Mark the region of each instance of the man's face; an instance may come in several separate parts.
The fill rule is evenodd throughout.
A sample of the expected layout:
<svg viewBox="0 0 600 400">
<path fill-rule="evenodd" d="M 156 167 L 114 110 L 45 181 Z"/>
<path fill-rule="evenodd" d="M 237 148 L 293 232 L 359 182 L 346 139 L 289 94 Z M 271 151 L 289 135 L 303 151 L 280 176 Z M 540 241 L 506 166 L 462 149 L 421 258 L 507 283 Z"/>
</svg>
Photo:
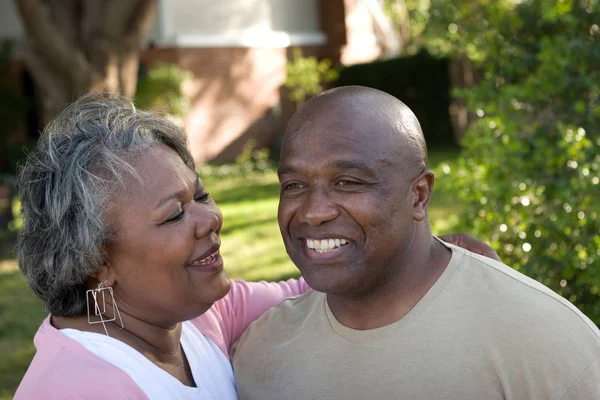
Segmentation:
<svg viewBox="0 0 600 400">
<path fill-rule="evenodd" d="M 318 291 L 333 294 L 357 296 L 371 292 L 394 275 L 403 256 L 411 246 L 414 233 L 413 205 L 414 199 L 411 182 L 416 177 L 412 168 L 400 168 L 407 163 L 399 154 L 393 134 L 382 120 L 337 114 L 332 117 L 320 113 L 314 118 L 293 120 L 283 145 L 279 173 L 281 188 L 278 221 L 287 252 L 310 286 Z"/>
</svg>

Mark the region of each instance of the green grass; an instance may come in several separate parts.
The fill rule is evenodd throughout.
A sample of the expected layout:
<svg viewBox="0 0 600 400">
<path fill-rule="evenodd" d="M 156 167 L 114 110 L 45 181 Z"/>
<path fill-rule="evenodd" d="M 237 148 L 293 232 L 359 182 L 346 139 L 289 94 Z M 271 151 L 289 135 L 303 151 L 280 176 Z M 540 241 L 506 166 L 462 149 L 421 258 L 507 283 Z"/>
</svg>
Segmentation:
<svg viewBox="0 0 600 400">
<path fill-rule="evenodd" d="M 286 255 L 279 233 L 276 217 L 279 188 L 276 174 L 271 171 L 231 177 L 203 176 L 204 184 L 222 210 L 224 217 L 221 251 L 229 274 L 233 279 L 260 280 L 277 280 L 297 276 L 298 272 Z M 14 236 L 0 232 L 0 355 L 0 400 L 11 399 L 35 351 L 32 341 L 34 335 L 45 314 L 40 303 L 27 287 L 26 283 L 10 253 L 13 246 Z M 460 206 L 453 194 L 440 190 L 435 190 L 429 209 L 429 213 L 434 233 L 447 233 L 456 221 Z M 452 162 L 457 156 L 457 150 L 434 151 L 430 155 L 430 166 L 438 178 L 443 177 L 441 162 L 445 161 Z"/>
<path fill-rule="evenodd" d="M 30 291 L 14 260 L 0 260 L 0 391 L 0 399 L 5 400 L 11 398 L 35 352 L 32 339 L 41 321 L 46 315 L 39 300 Z"/>
</svg>

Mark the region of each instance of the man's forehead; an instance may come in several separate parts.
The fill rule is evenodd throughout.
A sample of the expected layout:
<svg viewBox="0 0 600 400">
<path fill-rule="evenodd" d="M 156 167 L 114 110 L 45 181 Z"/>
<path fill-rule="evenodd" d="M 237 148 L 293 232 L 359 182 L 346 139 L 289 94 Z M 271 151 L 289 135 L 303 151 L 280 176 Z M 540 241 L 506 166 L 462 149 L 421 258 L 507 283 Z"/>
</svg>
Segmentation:
<svg viewBox="0 0 600 400">
<path fill-rule="evenodd" d="M 279 175 L 298 173 L 303 174 L 323 174 L 337 173 L 345 171 L 352 171 L 375 176 L 379 174 L 383 168 L 389 166 L 390 162 L 384 159 L 373 157 L 365 157 L 355 152 L 334 152 L 328 153 L 313 153 L 309 155 L 291 154 L 287 157 L 282 157 L 278 172 Z"/>
</svg>

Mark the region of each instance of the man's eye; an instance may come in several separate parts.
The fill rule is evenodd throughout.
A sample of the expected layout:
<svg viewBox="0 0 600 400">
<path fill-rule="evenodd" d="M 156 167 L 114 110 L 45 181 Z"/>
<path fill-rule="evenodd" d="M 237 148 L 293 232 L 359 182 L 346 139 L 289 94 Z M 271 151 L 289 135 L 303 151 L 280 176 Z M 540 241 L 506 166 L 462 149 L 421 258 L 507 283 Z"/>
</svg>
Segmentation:
<svg viewBox="0 0 600 400">
<path fill-rule="evenodd" d="M 202 192 L 195 197 L 195 201 L 198 202 L 207 203 L 209 200 L 209 193 L 207 192 Z"/>
<path fill-rule="evenodd" d="M 283 184 L 281 190 L 282 188 L 282 192 L 292 191 L 301 189 L 303 186 L 303 185 L 299 183 L 293 182 L 294 183 Z"/>
</svg>

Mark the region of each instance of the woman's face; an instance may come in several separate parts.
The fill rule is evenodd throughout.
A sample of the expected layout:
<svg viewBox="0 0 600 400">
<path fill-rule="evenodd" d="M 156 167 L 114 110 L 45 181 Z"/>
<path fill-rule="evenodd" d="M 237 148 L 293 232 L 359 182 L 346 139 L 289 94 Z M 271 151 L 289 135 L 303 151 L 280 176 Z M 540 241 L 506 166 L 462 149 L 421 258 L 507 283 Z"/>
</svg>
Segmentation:
<svg viewBox="0 0 600 400">
<path fill-rule="evenodd" d="M 110 205 L 109 218 L 116 236 L 112 243 L 106 249 L 108 269 L 114 278 L 113 288 L 116 302 L 122 313 L 164 327 L 196 317 L 209 309 L 213 303 L 226 295 L 230 287 L 230 282 L 223 268 L 223 262 L 219 253 L 220 240 L 219 233 L 222 226 L 222 215 L 215 203 L 208 195 L 195 172 L 190 169 L 172 149 L 162 144 L 153 146 L 134 158 L 132 163 L 143 182 L 131 176 L 125 177 L 125 187 L 114 196 Z"/>
</svg>

